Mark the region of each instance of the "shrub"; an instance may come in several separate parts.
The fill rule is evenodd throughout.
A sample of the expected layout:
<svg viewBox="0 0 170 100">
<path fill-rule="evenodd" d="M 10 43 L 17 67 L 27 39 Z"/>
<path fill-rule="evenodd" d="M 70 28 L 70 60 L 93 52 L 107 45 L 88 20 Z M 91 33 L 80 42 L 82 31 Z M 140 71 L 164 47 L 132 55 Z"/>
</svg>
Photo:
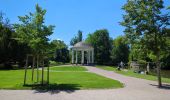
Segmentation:
<svg viewBox="0 0 170 100">
<path fill-rule="evenodd" d="M 57 66 L 63 64 L 62 62 L 50 61 L 49 60 L 50 66 Z"/>
</svg>

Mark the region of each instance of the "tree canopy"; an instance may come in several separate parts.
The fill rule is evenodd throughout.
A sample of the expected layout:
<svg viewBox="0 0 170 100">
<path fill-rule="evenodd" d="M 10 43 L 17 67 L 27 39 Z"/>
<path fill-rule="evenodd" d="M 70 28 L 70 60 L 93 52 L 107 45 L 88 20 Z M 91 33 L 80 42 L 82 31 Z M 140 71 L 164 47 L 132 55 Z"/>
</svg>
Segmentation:
<svg viewBox="0 0 170 100">
<path fill-rule="evenodd" d="M 111 59 L 110 56 L 112 47 L 111 42 L 111 37 L 110 39 L 109 34 L 107 30 L 105 29 L 101 29 L 103 30 L 97 30 L 93 33 L 88 35 L 87 40 L 86 38 L 86 42 L 92 44 L 92 45 L 94 48 L 94 53 L 95 63 L 100 64 L 107 64 L 111 63 Z"/>
<path fill-rule="evenodd" d="M 28 49 L 27 45 L 18 43 L 19 42 L 15 40 L 16 36 L 16 33 L 12 26 L 13 25 L 9 23 L 9 19 L 8 19 L 4 17 L 6 15 L 1 12 L 0 13 L 0 64 L 3 64 L 3 67 L 6 68 L 11 68 L 11 64 L 14 63 L 14 64 L 17 63 L 20 65 L 18 66 L 22 66 L 26 51 L 25 50 L 29 51 L 29 47 Z"/>
<path fill-rule="evenodd" d="M 126 37 L 124 36 L 120 36 L 113 40 L 113 44 L 112 42 L 113 48 L 111 54 L 112 61 L 114 65 L 116 65 L 122 61 L 125 63 L 129 62 L 128 61 L 129 53 L 129 46 L 126 40 Z"/>
<path fill-rule="evenodd" d="M 27 15 L 23 16 L 19 16 L 19 21 L 22 23 L 18 24 L 14 24 L 15 28 L 18 38 L 16 39 L 20 42 L 28 44 L 28 46 L 32 49 L 32 53 L 37 53 L 35 54 L 45 52 L 46 47 L 47 49 L 49 38 L 48 40 L 48 36 L 50 36 L 53 32 L 54 26 L 51 25 L 47 26 L 44 24 L 44 17 L 46 13 L 46 10 L 43 9 L 37 4 L 35 8 L 36 8 L 36 9 L 35 13 L 31 13 L 31 12 Z"/>
<path fill-rule="evenodd" d="M 159 72 L 160 67 L 160 63 L 159 63 L 161 51 L 165 49 L 166 47 L 166 43 L 165 38 L 167 35 L 166 29 L 169 24 L 169 20 L 170 18 L 168 14 L 162 14 L 160 10 L 164 8 L 163 4 L 163 0 L 127 0 L 127 2 L 122 8 L 124 11 L 125 9 L 126 14 L 123 15 L 123 20 L 120 24 L 126 27 L 125 32 L 125 33 L 129 40 L 132 45 L 130 46 L 133 46 L 133 44 L 138 43 L 140 46 L 141 44 L 143 49 L 147 50 L 147 53 L 156 56 L 156 59 L 152 59 L 157 63 L 159 86 L 161 86 L 160 75 L 160 70 Z"/>
<path fill-rule="evenodd" d="M 72 46 L 77 43 L 82 41 L 83 37 L 82 35 L 82 31 L 79 30 L 77 34 L 77 36 L 75 36 L 71 39 L 70 44 Z"/>
<path fill-rule="evenodd" d="M 63 42 L 65 41 L 58 40 L 54 40 L 49 44 L 51 45 L 50 50 L 50 51 L 52 55 L 50 59 L 51 60 L 53 60 L 57 62 L 63 62 L 64 63 L 69 62 L 69 51 L 67 45 Z"/>
</svg>

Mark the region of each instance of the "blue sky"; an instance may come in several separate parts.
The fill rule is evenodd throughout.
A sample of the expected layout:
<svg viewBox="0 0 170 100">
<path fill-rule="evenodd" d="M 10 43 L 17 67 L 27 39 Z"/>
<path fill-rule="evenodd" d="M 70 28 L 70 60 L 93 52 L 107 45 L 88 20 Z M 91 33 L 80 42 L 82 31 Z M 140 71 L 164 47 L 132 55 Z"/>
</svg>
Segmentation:
<svg viewBox="0 0 170 100">
<path fill-rule="evenodd" d="M 12 24 L 15 23 L 19 22 L 18 20 L 18 16 L 22 16 L 35 11 L 35 4 L 38 4 L 37 3 L 43 8 L 47 10 L 45 23 L 48 25 L 55 25 L 54 34 L 49 37 L 51 40 L 56 39 L 60 39 L 64 41 L 68 45 L 69 45 L 71 38 L 75 36 L 79 30 L 83 31 L 83 35 L 84 39 L 86 38 L 88 34 L 94 32 L 95 30 L 102 29 L 108 29 L 109 33 L 112 38 L 115 38 L 120 35 L 124 34 L 123 32 L 124 28 L 118 23 L 122 21 L 122 14 L 125 12 L 121 10 L 121 8 L 126 2 L 126 0 L 0 0 L 0 11 L 1 11 L 6 14 Z M 170 4 L 170 0 L 164 0 L 165 4 L 165 7 Z"/>
</svg>

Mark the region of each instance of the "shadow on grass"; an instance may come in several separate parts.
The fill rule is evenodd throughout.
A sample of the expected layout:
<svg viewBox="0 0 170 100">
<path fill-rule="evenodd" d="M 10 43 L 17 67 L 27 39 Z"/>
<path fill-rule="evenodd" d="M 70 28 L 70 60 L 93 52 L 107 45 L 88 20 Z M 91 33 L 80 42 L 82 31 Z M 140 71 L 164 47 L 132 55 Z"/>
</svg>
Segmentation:
<svg viewBox="0 0 170 100">
<path fill-rule="evenodd" d="M 53 94 L 59 93 L 63 91 L 64 92 L 71 93 L 75 91 L 76 90 L 80 90 L 80 85 L 76 84 L 59 84 L 53 83 L 55 84 L 43 85 L 39 84 L 29 85 L 24 85 L 24 87 L 32 87 L 33 90 L 35 90 L 35 93 L 43 93 L 47 92 Z"/>
<path fill-rule="evenodd" d="M 163 89 L 170 90 L 170 85 L 168 84 L 162 84 L 161 88 L 160 86 L 159 88 L 158 85 L 152 84 L 149 85 L 154 86 L 160 89 Z"/>
</svg>

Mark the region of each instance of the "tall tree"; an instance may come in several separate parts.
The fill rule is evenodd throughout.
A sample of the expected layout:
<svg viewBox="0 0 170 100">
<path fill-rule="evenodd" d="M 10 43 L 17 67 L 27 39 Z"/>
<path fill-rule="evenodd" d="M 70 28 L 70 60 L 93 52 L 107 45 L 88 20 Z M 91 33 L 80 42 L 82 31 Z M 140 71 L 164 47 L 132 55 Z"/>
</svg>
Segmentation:
<svg viewBox="0 0 170 100">
<path fill-rule="evenodd" d="M 12 40 L 12 36 L 14 32 L 13 32 L 11 27 L 9 27 L 8 21 L 5 20 L 3 16 L 3 14 L 1 11 L 0 16 L 0 63 L 4 63 L 5 64 L 10 61 L 12 56 L 11 57 L 12 51 L 12 44 L 11 46 Z"/>
<path fill-rule="evenodd" d="M 124 5 L 122 9 L 126 11 L 126 13 L 127 14 L 123 15 L 123 20 L 121 24 L 122 25 L 126 27 L 125 32 L 127 36 L 133 45 L 133 43 L 137 42 L 154 55 L 156 56 L 155 62 L 156 62 L 158 78 L 158 84 L 160 88 L 162 86 L 161 82 L 160 67 L 160 52 L 166 47 L 165 44 L 165 40 L 164 38 L 167 33 L 165 31 L 166 28 L 169 24 L 169 18 L 168 14 L 163 15 L 160 10 L 164 8 L 163 4 L 163 0 L 127 0 L 127 3 Z"/>
<path fill-rule="evenodd" d="M 101 29 L 103 30 L 96 30 L 93 34 L 89 34 L 86 40 L 86 42 L 87 42 L 93 45 L 94 49 L 94 51 L 95 63 L 100 64 L 107 64 L 111 63 L 110 60 L 111 62 L 110 56 L 112 47 L 111 44 L 111 37 L 110 39 L 109 34 L 107 30 L 105 29 Z"/>
<path fill-rule="evenodd" d="M 29 49 L 27 45 L 26 44 L 18 43 L 19 42 L 15 40 L 17 34 L 15 32 L 12 26 L 9 22 L 9 19 L 5 19 L 4 16 L 4 15 L 1 11 L 0 14 L 0 52 L 1 50 L 0 55 L 0 63 L 3 63 L 4 64 L 4 68 L 12 68 L 12 66 L 11 65 L 15 63 L 16 64 L 18 62 L 20 68 L 23 62 L 24 62 L 23 57 L 24 59 L 27 52 L 28 50 L 29 52 Z M 25 50 L 28 49 L 27 51 Z"/>
<path fill-rule="evenodd" d="M 49 36 L 53 33 L 52 31 L 54 27 L 55 26 L 50 25 L 48 26 L 44 25 L 44 18 L 46 11 L 47 10 L 43 10 L 37 3 L 36 8 L 36 12 L 34 13 L 29 13 L 29 15 L 21 16 L 19 16 L 19 20 L 21 21 L 21 24 L 15 24 L 16 33 L 18 34 L 18 40 L 21 42 L 27 43 L 32 49 L 32 52 L 36 54 L 44 52 L 44 51 L 47 47 L 48 43 L 48 36 Z"/>
<path fill-rule="evenodd" d="M 37 61 L 37 73 L 38 75 L 38 70 L 40 58 L 42 60 L 40 56 L 45 54 L 49 45 L 48 40 L 49 40 L 48 37 L 49 36 L 53 33 L 53 28 L 55 27 L 51 25 L 47 26 L 44 23 L 45 18 L 44 17 L 46 13 L 46 10 L 41 8 L 38 4 L 37 4 L 35 8 L 37 8 L 36 9 L 35 13 L 31 13 L 31 12 L 27 15 L 23 16 L 19 16 L 20 24 L 14 24 L 16 32 L 18 35 L 18 36 L 17 40 L 22 43 L 25 43 L 31 48 L 33 57 L 33 70 L 34 72 L 35 57 Z M 37 76 L 37 80 L 38 82 L 38 78 Z M 33 75 L 32 76 L 33 78 Z M 25 84 L 25 81 L 24 82 Z"/>
<path fill-rule="evenodd" d="M 63 42 L 65 41 L 58 40 L 54 40 L 51 42 L 51 46 L 50 51 L 52 52 L 52 56 L 51 59 L 57 62 L 63 62 L 64 63 L 69 62 L 69 51 L 67 45 Z"/>
<path fill-rule="evenodd" d="M 77 39 L 78 37 L 78 42 L 82 41 L 82 37 L 83 39 L 82 35 L 82 31 L 79 30 L 78 32 L 78 36 Z"/>
<path fill-rule="evenodd" d="M 82 31 L 79 30 L 77 34 L 77 36 L 75 36 L 71 39 L 70 44 L 72 46 L 77 43 L 82 41 L 83 37 L 82 35 Z"/>
<path fill-rule="evenodd" d="M 112 61 L 114 65 L 118 64 L 119 63 L 122 61 L 126 63 L 128 62 L 129 50 L 129 46 L 127 42 L 126 43 L 126 39 L 125 36 L 121 36 L 117 37 L 117 38 L 113 40 L 113 48 L 111 54 Z"/>
</svg>

